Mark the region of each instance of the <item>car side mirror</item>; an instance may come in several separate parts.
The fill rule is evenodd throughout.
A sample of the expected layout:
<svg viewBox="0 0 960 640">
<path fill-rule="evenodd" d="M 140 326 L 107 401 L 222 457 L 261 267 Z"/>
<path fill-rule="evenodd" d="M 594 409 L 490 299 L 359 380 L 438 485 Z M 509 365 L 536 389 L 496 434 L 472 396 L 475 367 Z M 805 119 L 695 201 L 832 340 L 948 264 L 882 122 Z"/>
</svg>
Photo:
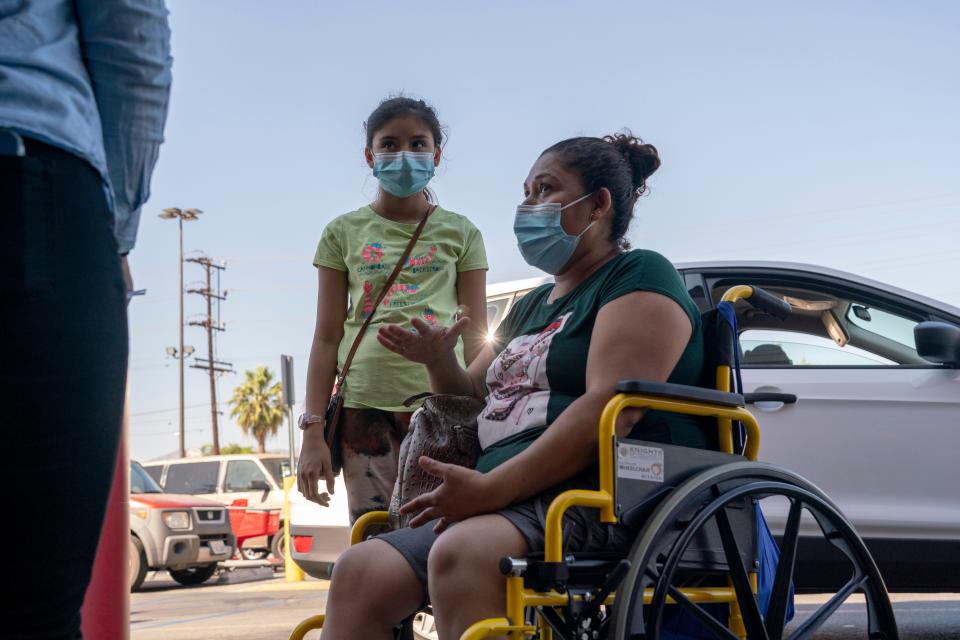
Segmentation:
<svg viewBox="0 0 960 640">
<path fill-rule="evenodd" d="M 262 491 L 266 492 L 270 491 L 270 486 L 266 481 L 260 480 L 255 480 L 250 482 L 249 487 L 249 491 Z"/>
<path fill-rule="evenodd" d="M 914 336 L 918 354 L 928 361 L 953 367 L 960 367 L 960 327 L 949 323 L 938 321 L 928 321 L 917 324 L 914 328 Z"/>
</svg>

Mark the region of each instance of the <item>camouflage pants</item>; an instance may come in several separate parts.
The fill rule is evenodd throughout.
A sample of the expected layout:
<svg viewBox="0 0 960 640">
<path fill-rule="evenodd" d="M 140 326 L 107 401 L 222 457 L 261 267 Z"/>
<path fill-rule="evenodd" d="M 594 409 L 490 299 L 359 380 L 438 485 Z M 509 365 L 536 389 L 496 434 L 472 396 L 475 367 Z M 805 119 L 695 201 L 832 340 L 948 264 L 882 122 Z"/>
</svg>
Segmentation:
<svg viewBox="0 0 960 640">
<path fill-rule="evenodd" d="M 398 472 L 398 460 L 400 444 L 408 429 L 412 412 L 392 412 L 373 409 L 359 409 L 343 408 L 341 417 L 342 466 L 348 501 L 351 524 L 362 515 L 370 511 L 387 510 Z"/>
</svg>

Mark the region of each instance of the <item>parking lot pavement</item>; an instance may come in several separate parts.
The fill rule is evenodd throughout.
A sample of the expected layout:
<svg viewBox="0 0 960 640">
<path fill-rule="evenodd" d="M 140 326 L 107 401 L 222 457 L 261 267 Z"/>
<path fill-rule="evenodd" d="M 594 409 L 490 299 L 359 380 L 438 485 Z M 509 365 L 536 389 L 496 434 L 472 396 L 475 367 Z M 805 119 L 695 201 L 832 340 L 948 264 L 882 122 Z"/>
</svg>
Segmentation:
<svg viewBox="0 0 960 640">
<path fill-rule="evenodd" d="M 287 583 L 280 572 L 270 579 L 230 584 L 218 584 L 216 578 L 198 587 L 183 587 L 173 581 L 163 571 L 145 582 L 142 592 L 131 594 L 131 636 L 133 640 L 227 640 L 285 640 L 300 620 L 324 611 L 328 582 L 309 578 L 302 582 Z"/>
<path fill-rule="evenodd" d="M 930 593 L 926 594 L 890 594 L 901 640 L 960 640 L 960 594 L 950 593 Z M 856 594 L 849 598 L 816 635 L 817 640 L 862 640 L 865 636 L 867 618 L 862 595 Z M 790 628 L 795 628 L 817 609 L 819 605 L 825 603 L 830 596 L 818 595 L 798 595 L 795 599 L 796 614 Z"/>
<path fill-rule="evenodd" d="M 285 583 L 282 572 L 261 580 L 262 573 L 236 571 L 229 576 L 229 584 L 218 584 L 216 578 L 198 587 L 181 587 L 162 572 L 146 580 L 143 591 L 131 595 L 131 636 L 133 640 L 286 640 L 294 627 L 305 618 L 324 611 L 329 582 L 307 578 L 304 582 Z M 902 638 L 913 640 L 960 640 L 960 594 L 892 594 L 892 599 Z M 817 635 L 818 640 L 863 640 L 866 617 L 861 596 L 851 596 Z M 826 600 L 828 596 L 800 595 L 796 598 L 796 617 L 793 622 L 794 627 Z M 309 640 L 319 637 L 319 631 L 307 635 Z"/>
</svg>

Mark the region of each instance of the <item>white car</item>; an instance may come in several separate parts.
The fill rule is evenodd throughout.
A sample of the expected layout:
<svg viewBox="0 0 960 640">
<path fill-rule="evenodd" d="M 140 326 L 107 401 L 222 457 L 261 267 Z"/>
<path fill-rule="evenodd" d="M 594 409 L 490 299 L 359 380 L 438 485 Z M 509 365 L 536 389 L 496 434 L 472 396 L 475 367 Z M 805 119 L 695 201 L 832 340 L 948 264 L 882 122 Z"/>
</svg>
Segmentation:
<svg viewBox="0 0 960 640">
<path fill-rule="evenodd" d="M 737 310 L 740 327 L 742 378 L 749 409 L 757 415 L 762 433 L 760 459 L 798 472 L 830 495 L 867 543 L 891 590 L 960 590 L 960 468 L 955 459 L 960 447 L 960 308 L 858 276 L 818 266 L 776 262 L 699 262 L 676 264 L 692 297 L 703 312 L 714 307 L 728 286 L 754 284 L 790 302 L 793 314 L 783 322 L 739 304 Z M 812 537 L 801 541 L 796 577 L 799 586 L 812 589 L 837 584 L 838 550 L 815 546 Z M 488 325 L 492 332 L 520 297 L 551 279 L 543 277 L 488 286 Z M 931 361 L 918 354 L 913 328 L 924 321 L 939 321 L 944 332 L 941 350 L 949 351 L 951 338 L 957 362 Z M 339 550 L 322 545 L 323 562 L 312 566 L 326 566 L 349 541 L 346 531 L 335 539 L 328 530 L 325 538 L 343 543 Z M 763 504 L 771 529 L 782 528 L 786 512 Z M 306 536 L 312 527 L 300 523 L 295 512 L 290 519 L 295 530 Z M 310 559 L 295 551 L 294 558 L 311 574 Z M 335 507 L 346 522 L 346 502 Z"/>
<path fill-rule="evenodd" d="M 329 506 L 324 507 L 306 499 L 294 484 L 289 494 L 290 516 L 291 555 L 296 563 L 308 574 L 316 578 L 325 579 L 329 577 L 329 568 L 343 550 L 349 546 L 350 532 L 349 512 L 343 476 L 341 473 L 336 479 L 334 491 Z M 324 491 L 326 486 L 321 483 Z"/>
<path fill-rule="evenodd" d="M 760 459 L 793 470 L 825 490 L 865 540 L 890 590 L 955 590 L 960 587 L 960 473 L 955 457 L 960 449 L 960 359 L 960 308 L 862 277 L 817 266 L 775 262 L 701 262 L 676 265 L 701 310 L 716 304 L 729 285 L 742 284 L 757 285 L 791 303 L 792 315 L 784 321 L 738 306 L 743 390 L 761 428 Z M 837 549 L 811 547 L 810 538 L 801 542 L 797 582 L 811 588 L 837 583 Z M 953 340 L 954 363 L 943 363 L 951 358 L 924 359 L 918 352 L 913 330 L 924 321 L 940 321 L 945 340 Z M 782 528 L 787 512 L 763 506 L 772 529 Z"/>
<path fill-rule="evenodd" d="M 290 467 L 288 455 L 263 453 L 205 456 L 151 461 L 143 464 L 144 470 L 167 492 L 197 496 L 216 501 L 228 506 L 238 499 L 246 500 L 249 507 L 280 512 L 280 532 L 271 536 L 261 536 L 247 539 L 239 553 L 247 560 L 264 559 L 272 553 L 275 558 L 283 558 L 283 477 L 289 474 Z"/>
</svg>

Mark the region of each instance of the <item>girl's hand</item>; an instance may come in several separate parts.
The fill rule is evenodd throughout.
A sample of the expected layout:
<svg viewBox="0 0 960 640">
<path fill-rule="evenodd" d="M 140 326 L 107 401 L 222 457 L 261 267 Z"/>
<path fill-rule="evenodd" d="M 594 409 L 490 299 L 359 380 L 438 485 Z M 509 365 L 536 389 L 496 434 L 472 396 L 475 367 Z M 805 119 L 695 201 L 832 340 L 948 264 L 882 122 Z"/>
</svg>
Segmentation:
<svg viewBox="0 0 960 640">
<path fill-rule="evenodd" d="M 508 505 L 508 501 L 497 495 L 496 491 L 491 490 L 489 476 L 463 466 L 440 462 L 422 455 L 418 461 L 421 467 L 428 473 L 443 480 L 442 484 L 437 488 L 412 500 L 400 509 L 401 514 L 415 514 L 408 526 L 417 527 L 437 518 L 441 519 L 433 529 L 438 534 L 451 524 L 473 516 L 493 512 Z"/>
<path fill-rule="evenodd" d="M 377 335 L 378 341 L 386 348 L 400 355 L 413 362 L 429 365 L 434 362 L 454 348 L 469 319 L 465 317 L 459 320 L 450 327 L 434 327 L 416 317 L 411 320 L 414 330 L 408 330 L 395 325 L 388 325 L 380 328 Z"/>
<path fill-rule="evenodd" d="M 334 476 L 330 451 L 324 439 L 324 422 L 312 424 L 304 431 L 297 472 L 297 484 L 298 488 L 305 498 L 322 506 L 329 507 L 330 495 L 334 493 Z M 326 480 L 327 492 L 320 493 L 318 484 L 322 478 Z"/>
</svg>

